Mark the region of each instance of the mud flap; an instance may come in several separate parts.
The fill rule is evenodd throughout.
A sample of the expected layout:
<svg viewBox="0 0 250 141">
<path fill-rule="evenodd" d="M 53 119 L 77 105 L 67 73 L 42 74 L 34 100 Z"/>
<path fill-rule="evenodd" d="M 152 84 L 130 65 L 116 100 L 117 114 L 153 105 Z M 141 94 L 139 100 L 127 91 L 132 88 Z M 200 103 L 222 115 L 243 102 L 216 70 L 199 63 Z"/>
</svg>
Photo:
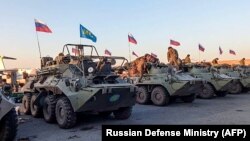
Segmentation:
<svg viewBox="0 0 250 141">
<path fill-rule="evenodd" d="M 45 98 L 47 95 L 41 92 L 41 93 L 38 94 L 37 97 L 34 102 L 35 105 L 40 107 L 43 106 Z"/>
</svg>

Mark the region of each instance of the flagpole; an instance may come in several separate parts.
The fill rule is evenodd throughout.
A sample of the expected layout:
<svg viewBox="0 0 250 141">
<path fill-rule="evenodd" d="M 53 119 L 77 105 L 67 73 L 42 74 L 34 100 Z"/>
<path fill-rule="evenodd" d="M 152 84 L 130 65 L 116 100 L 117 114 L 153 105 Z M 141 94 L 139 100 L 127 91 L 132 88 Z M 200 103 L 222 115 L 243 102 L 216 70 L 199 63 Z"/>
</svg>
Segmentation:
<svg viewBox="0 0 250 141">
<path fill-rule="evenodd" d="M 131 63 L 131 53 L 130 46 L 130 42 L 128 43 L 129 49 L 129 59 Z"/>
<path fill-rule="evenodd" d="M 199 53 L 199 62 L 201 62 L 200 59 L 200 50 Z"/>
<path fill-rule="evenodd" d="M 37 30 L 36 33 L 37 41 L 39 50 L 40 60 L 41 58 L 41 52 L 39 40 Z"/>
</svg>

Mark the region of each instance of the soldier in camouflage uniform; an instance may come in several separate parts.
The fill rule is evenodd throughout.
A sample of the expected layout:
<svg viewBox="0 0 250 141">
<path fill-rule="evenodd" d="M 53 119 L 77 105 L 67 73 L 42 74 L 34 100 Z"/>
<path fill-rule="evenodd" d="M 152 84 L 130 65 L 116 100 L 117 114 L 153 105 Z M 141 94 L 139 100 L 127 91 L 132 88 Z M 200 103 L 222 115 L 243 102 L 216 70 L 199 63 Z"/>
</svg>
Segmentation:
<svg viewBox="0 0 250 141">
<path fill-rule="evenodd" d="M 241 66 L 245 66 L 245 58 L 242 58 L 239 62 Z"/>
<path fill-rule="evenodd" d="M 219 58 L 216 58 L 212 60 L 212 64 L 213 66 L 217 66 L 218 64 L 218 62 Z"/>
<path fill-rule="evenodd" d="M 55 58 L 56 64 L 63 64 L 63 60 L 64 54 L 63 53 L 59 53 L 57 57 Z"/>
<path fill-rule="evenodd" d="M 180 64 L 178 55 L 178 51 L 177 50 L 172 48 L 173 47 L 168 47 L 167 57 L 168 61 L 170 64 L 170 65 L 174 66 L 177 70 L 179 70 L 179 66 Z"/>
<path fill-rule="evenodd" d="M 184 60 L 184 64 L 188 64 L 191 63 L 190 54 L 188 54 Z"/>
<path fill-rule="evenodd" d="M 136 61 L 131 62 L 131 65 L 128 73 L 130 77 L 131 75 L 132 77 L 136 76 L 138 76 L 141 78 L 139 79 L 140 81 L 143 75 L 146 71 L 146 62 L 149 62 L 151 58 L 151 55 L 147 54 L 143 55 L 145 56 L 139 57 L 135 60 Z"/>
</svg>

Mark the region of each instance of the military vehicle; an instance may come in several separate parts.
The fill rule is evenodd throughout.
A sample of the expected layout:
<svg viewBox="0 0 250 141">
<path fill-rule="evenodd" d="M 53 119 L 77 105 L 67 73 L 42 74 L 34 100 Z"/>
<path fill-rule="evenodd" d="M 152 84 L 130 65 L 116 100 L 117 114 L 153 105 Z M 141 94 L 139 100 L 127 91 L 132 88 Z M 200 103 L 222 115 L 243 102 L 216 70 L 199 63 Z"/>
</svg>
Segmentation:
<svg viewBox="0 0 250 141">
<path fill-rule="evenodd" d="M 42 59 L 41 69 L 35 78 L 30 78 L 30 81 L 24 86 L 22 90 L 25 94 L 23 98 L 22 106 L 26 114 L 31 113 L 34 117 L 38 117 L 42 112 L 46 122 L 50 123 L 56 120 L 60 128 L 70 128 L 74 126 L 77 118 L 76 114 L 81 112 L 88 113 L 96 113 L 105 116 L 113 114 L 115 119 L 126 119 L 130 117 L 132 110 L 132 108 L 135 103 L 136 87 L 131 84 L 117 80 L 119 76 L 112 72 L 112 66 L 114 62 L 111 57 L 100 56 L 94 46 L 90 45 L 66 44 L 63 48 L 63 54 L 68 53 L 65 56 L 57 57 L 56 61 L 48 57 Z M 70 54 L 70 48 L 74 49 L 75 55 Z"/>
<path fill-rule="evenodd" d="M 219 96 L 217 97 L 222 97 L 226 96 L 229 91 L 233 92 L 238 93 L 238 91 L 234 89 L 236 85 L 239 84 L 239 79 L 237 78 L 231 77 L 224 74 L 220 74 L 218 70 L 218 68 L 202 64 L 188 64 L 183 67 L 185 72 L 189 72 L 193 77 L 205 79 L 208 82 L 202 88 L 202 92 L 201 90 L 198 94 L 198 97 L 205 99 L 209 99 L 214 97 L 214 95 Z"/>
<path fill-rule="evenodd" d="M 17 117 L 15 109 L 14 111 L 14 106 L 15 106 L 0 90 L 0 140 L 3 141 L 11 141 L 15 139 L 17 131 Z"/>
<path fill-rule="evenodd" d="M 26 79 L 28 75 L 27 71 L 29 71 L 29 69 L 24 69 L 18 68 L 20 69 L 15 68 L 7 69 L 6 70 L 4 60 L 16 60 L 16 58 L 9 57 L 5 56 L 0 56 L 0 87 L 1 87 L 7 83 L 11 85 L 13 93 L 14 92 L 18 92 L 21 87 L 26 83 Z"/>
<path fill-rule="evenodd" d="M 130 77 L 131 84 L 132 83 L 139 87 L 138 88 L 136 99 L 137 103 L 142 104 L 147 104 L 151 102 L 152 101 L 154 105 L 159 106 L 163 106 L 169 104 L 169 103 L 177 98 L 179 98 L 183 101 L 189 103 L 193 102 L 195 100 L 197 91 L 201 90 L 200 89 L 203 85 L 204 81 L 198 78 L 195 78 L 185 73 L 178 72 L 174 71 L 174 69 L 169 66 L 163 64 L 159 65 L 148 63 L 147 66 L 147 73 L 144 74 L 141 81 L 139 77 Z"/>
<path fill-rule="evenodd" d="M 250 67 L 246 66 L 242 66 L 238 65 L 232 67 L 227 65 L 222 65 L 224 66 L 221 66 L 219 70 L 221 74 L 225 74 L 231 77 L 241 78 L 240 79 L 240 83 L 237 83 L 236 87 L 235 85 L 235 90 L 238 91 L 242 91 L 242 89 L 247 90 L 249 90 L 250 88 Z M 233 91 L 229 93 L 233 93 L 236 91 Z"/>
</svg>

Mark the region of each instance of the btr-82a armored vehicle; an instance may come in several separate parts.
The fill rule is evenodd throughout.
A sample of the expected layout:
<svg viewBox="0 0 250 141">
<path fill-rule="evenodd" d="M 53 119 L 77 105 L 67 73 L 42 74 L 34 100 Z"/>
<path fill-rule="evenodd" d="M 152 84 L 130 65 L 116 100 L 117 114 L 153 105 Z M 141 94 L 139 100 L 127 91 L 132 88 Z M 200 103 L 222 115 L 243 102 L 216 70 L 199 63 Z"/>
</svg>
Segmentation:
<svg viewBox="0 0 250 141">
<path fill-rule="evenodd" d="M 32 78 L 23 88 L 24 95 L 23 100 L 23 108 L 26 115 L 30 112 L 35 117 L 42 113 L 46 122 L 52 122 L 56 120 L 60 128 L 70 128 L 74 126 L 77 118 L 76 113 L 82 112 L 87 113 L 95 113 L 103 115 L 108 115 L 113 114 L 116 119 L 126 119 L 130 117 L 132 110 L 132 108 L 135 103 L 136 87 L 131 84 L 118 80 L 118 75 L 112 73 L 112 66 L 114 62 L 112 57 L 99 56 L 95 47 L 90 45 L 86 45 L 66 44 L 63 48 L 63 55 L 61 52 L 57 58 L 56 56 L 56 61 L 48 57 L 42 58 L 42 67 L 35 78 Z M 75 55 L 70 55 L 71 47 L 74 51 Z M 67 55 L 64 55 L 66 50 Z"/>
<path fill-rule="evenodd" d="M 17 131 L 17 119 L 16 110 L 15 112 L 14 107 L 15 105 L 3 94 L 2 93 L 0 89 L 0 140 L 3 141 L 13 141 L 15 139 Z"/>
<path fill-rule="evenodd" d="M 130 77 L 130 81 L 137 86 L 138 86 L 137 96 L 136 97 L 137 103 L 142 104 L 147 104 L 151 101 L 152 101 L 154 105 L 161 106 L 162 106 L 166 105 L 170 103 L 170 101 L 177 99 L 175 98 L 180 98 L 181 100 L 185 102 L 190 103 L 194 101 L 196 97 L 196 93 L 201 90 L 200 89 L 203 85 L 204 81 L 198 78 L 193 77 L 188 74 L 174 71 L 172 67 L 162 64 L 161 65 L 157 64 L 150 64 L 150 62 L 147 66 L 147 73 L 145 73 L 141 79 L 141 81 L 139 77 Z"/>
<path fill-rule="evenodd" d="M 207 84 L 205 84 L 201 91 L 198 93 L 198 97 L 205 99 L 209 99 L 214 97 L 214 95 L 216 95 L 220 97 L 222 97 L 226 96 L 228 92 L 232 92 L 235 90 L 235 86 L 240 83 L 238 78 L 228 76 L 224 74 L 220 74 L 217 67 L 213 67 L 203 64 L 188 64 L 183 67 L 185 72 L 189 72 L 192 76 L 197 78 L 201 78 L 207 81 Z M 238 92 L 233 92 L 236 93 Z"/>
<path fill-rule="evenodd" d="M 231 77 L 235 77 L 240 79 L 240 83 L 237 83 L 236 87 L 235 85 L 235 90 L 238 91 L 242 91 L 242 89 L 249 90 L 250 88 L 250 67 L 248 66 L 241 66 L 239 65 L 230 67 L 232 66 L 229 65 L 224 65 L 220 67 L 219 71 L 221 74 L 225 74 Z M 234 91 L 230 92 L 232 93 L 236 92 Z"/>
</svg>

